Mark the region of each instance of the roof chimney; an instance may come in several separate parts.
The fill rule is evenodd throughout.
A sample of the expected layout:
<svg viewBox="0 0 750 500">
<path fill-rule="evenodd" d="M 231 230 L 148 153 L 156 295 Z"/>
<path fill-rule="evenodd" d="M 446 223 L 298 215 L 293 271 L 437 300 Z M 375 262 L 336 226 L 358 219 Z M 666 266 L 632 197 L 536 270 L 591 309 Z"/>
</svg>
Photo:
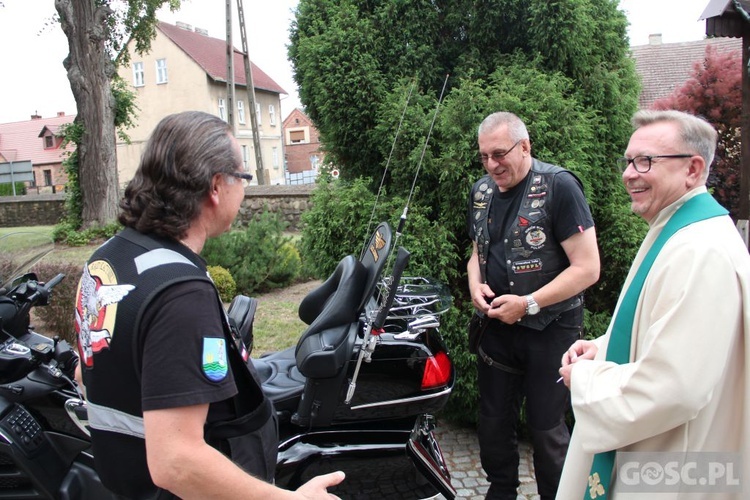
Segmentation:
<svg viewBox="0 0 750 500">
<path fill-rule="evenodd" d="M 40 120 L 42 117 L 36 112 L 30 116 L 31 120 Z"/>
<path fill-rule="evenodd" d="M 58 111 L 57 113 L 57 117 L 63 117 L 65 116 L 65 112 L 63 111 Z"/>
<path fill-rule="evenodd" d="M 662 43 L 662 35 L 663 34 L 660 33 L 656 34 L 650 34 L 649 37 L 649 45 L 661 45 Z"/>
</svg>

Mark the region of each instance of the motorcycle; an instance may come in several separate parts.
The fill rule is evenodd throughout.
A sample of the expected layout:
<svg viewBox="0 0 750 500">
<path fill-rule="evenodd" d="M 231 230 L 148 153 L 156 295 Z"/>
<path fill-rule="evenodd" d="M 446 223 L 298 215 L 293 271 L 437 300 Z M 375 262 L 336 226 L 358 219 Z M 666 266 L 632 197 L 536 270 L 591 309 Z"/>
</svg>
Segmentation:
<svg viewBox="0 0 750 500">
<path fill-rule="evenodd" d="M 338 470 L 346 472 L 346 481 L 329 491 L 343 498 L 454 498 L 456 494 L 434 430 L 436 424 L 433 415 L 446 404 L 455 380 L 454 369 L 439 330 L 441 315 L 450 308 L 451 296 L 443 285 L 422 277 L 402 277 L 410 253 L 400 246 L 394 259 L 391 275 L 384 276 L 393 244 L 393 233 L 388 223 L 380 223 L 358 260 L 351 254 L 340 261 L 331 276 L 302 300 L 298 315 L 308 326 L 294 347 L 252 359 L 251 365 L 277 412 L 280 439 L 275 480 L 278 486 L 293 490 L 316 475 Z M 47 305 L 52 288 L 64 278 L 60 274 L 44 284 L 33 273 L 21 274 L 48 251 L 43 249 L 17 258 L 15 263 L 0 262 L 0 276 L 15 276 L 0 291 L 0 328 L 0 498 L 113 499 L 101 482 L 94 468 L 87 425 L 86 403 L 73 379 L 78 355 L 65 341 L 36 333 L 29 320 L 31 307 Z M 253 320 L 258 301 L 244 295 L 233 298 L 226 312 L 249 353 L 253 345 Z M 1 260 L 10 253 L 0 250 Z"/>
</svg>

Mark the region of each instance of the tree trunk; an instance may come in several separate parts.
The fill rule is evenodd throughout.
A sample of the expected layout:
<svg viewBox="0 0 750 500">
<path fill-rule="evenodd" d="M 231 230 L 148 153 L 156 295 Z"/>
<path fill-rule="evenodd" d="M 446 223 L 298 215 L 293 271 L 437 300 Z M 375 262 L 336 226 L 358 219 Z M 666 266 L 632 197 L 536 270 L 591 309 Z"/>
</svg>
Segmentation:
<svg viewBox="0 0 750 500">
<path fill-rule="evenodd" d="M 111 10 L 106 6 L 96 7 L 94 0 L 55 0 L 55 6 L 60 17 L 61 25 L 69 44 L 69 56 L 63 61 L 77 106 L 77 121 L 82 122 L 84 130 L 81 143 L 78 147 L 79 169 L 79 181 L 82 198 L 82 219 L 84 228 L 111 223 L 116 219 L 119 193 L 116 152 L 115 103 L 110 84 L 115 71 L 115 67 L 106 49 L 108 35 L 106 22 Z"/>
</svg>

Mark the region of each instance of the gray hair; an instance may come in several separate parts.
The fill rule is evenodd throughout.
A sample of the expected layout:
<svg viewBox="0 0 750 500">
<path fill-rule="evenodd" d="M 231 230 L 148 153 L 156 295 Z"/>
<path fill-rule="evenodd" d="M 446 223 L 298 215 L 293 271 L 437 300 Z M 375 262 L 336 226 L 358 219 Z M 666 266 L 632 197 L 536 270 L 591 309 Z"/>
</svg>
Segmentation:
<svg viewBox="0 0 750 500">
<path fill-rule="evenodd" d="M 121 212 L 118 220 L 125 226 L 133 228 L 143 233 L 150 233 L 177 240 L 183 237 L 192 222 L 200 213 L 202 202 L 210 192 L 213 176 L 217 174 L 230 175 L 236 171 L 242 160 L 233 146 L 231 129 L 228 124 L 216 116 L 204 112 L 188 111 L 167 116 L 161 120 L 152 133 L 141 158 L 140 164 L 133 179 L 129 183 L 120 204 Z"/>
<path fill-rule="evenodd" d="M 676 124 L 678 128 L 678 133 L 684 147 L 688 149 L 688 153 L 697 154 L 704 159 L 706 166 L 704 174 L 704 181 L 708 176 L 709 170 L 714 158 L 718 137 L 716 130 L 706 120 L 688 113 L 674 110 L 640 110 L 633 116 L 632 123 L 635 129 L 651 124 L 669 122 Z"/>
<path fill-rule="evenodd" d="M 526 127 L 522 120 L 515 114 L 508 112 L 496 112 L 487 116 L 481 123 L 478 128 L 478 136 L 493 132 L 498 128 L 506 124 L 511 141 L 516 142 L 525 139 L 529 139 L 529 135 Z"/>
</svg>

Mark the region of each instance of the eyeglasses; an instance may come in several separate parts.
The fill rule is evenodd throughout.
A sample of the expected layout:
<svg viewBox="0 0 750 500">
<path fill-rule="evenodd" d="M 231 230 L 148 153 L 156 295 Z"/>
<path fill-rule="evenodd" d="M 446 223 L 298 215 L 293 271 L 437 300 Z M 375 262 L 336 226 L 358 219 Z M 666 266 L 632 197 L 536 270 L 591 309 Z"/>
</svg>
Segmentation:
<svg viewBox="0 0 750 500">
<path fill-rule="evenodd" d="M 632 163 L 637 173 L 645 173 L 649 172 L 652 166 L 652 160 L 662 158 L 690 158 L 695 155 L 689 154 L 672 154 L 670 155 L 652 155 L 654 156 L 643 155 L 637 156 L 633 158 L 623 157 L 617 159 L 616 162 L 621 172 L 625 171 L 631 163 Z"/>
<path fill-rule="evenodd" d="M 489 155 L 485 154 L 479 154 L 478 159 L 483 165 L 487 165 L 490 158 L 495 162 L 499 162 L 505 158 L 522 140 L 518 140 L 512 147 L 506 151 L 502 152 L 496 151 Z"/>
<path fill-rule="evenodd" d="M 253 179 L 253 175 L 248 173 L 240 172 L 234 172 L 229 175 L 242 180 L 242 183 L 243 187 L 248 187 L 249 183 Z"/>
</svg>

